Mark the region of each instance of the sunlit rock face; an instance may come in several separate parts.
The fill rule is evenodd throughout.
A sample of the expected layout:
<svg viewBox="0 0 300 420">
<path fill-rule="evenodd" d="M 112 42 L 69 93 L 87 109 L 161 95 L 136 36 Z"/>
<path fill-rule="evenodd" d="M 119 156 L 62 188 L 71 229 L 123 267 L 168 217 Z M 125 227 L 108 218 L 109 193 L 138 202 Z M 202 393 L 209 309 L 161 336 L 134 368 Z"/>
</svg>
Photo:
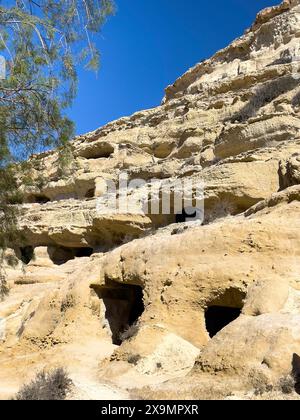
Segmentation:
<svg viewBox="0 0 300 420">
<path fill-rule="evenodd" d="M 300 0 L 285 0 L 281 5 L 262 11 L 250 29 L 226 48 L 192 68 L 167 89 L 161 106 L 120 119 L 71 142 L 74 158 L 63 178 L 56 165 L 58 154 L 54 151 L 32 157 L 35 166 L 34 177 L 44 176 L 44 184 L 29 188 L 20 183 L 24 196 L 17 227 L 22 237 L 20 245 L 4 251 L 2 264 L 10 290 L 0 306 L 0 383 L 7 384 L 6 393 L 0 385 L 0 396 L 12 393 L 39 368 L 63 365 L 68 367 L 80 392 L 84 376 L 95 375 L 124 387 L 140 388 L 149 384 L 148 396 L 171 394 L 173 379 L 181 376 L 183 393 L 176 397 L 204 397 L 220 377 L 224 379 L 219 396 L 225 397 L 238 391 L 246 398 L 261 384 L 263 390 L 273 388 L 294 369 L 295 355 L 300 354 L 300 156 Z M 154 179 L 175 186 L 179 179 L 204 184 L 204 223 L 177 214 L 171 205 L 170 214 L 152 214 L 148 207 L 141 213 L 99 211 L 99 203 L 106 205 L 109 199 L 105 187 L 108 180 L 118 186 L 120 175 L 126 173 L 129 181 L 142 180 L 144 185 L 126 192 L 135 202 L 142 202 L 147 183 Z M 195 395 L 196 381 L 201 381 L 203 390 Z"/>
</svg>

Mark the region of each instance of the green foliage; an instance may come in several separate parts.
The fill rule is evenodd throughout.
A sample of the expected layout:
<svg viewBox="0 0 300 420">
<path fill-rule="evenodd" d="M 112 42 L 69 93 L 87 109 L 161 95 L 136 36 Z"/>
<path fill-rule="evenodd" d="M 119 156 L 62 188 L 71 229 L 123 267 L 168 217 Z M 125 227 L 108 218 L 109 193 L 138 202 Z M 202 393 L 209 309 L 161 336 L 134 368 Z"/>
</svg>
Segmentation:
<svg viewBox="0 0 300 420">
<path fill-rule="evenodd" d="M 26 157 L 28 153 L 33 153 L 49 147 L 66 144 L 73 132 L 73 123 L 64 116 L 62 111 L 70 105 L 76 94 L 77 82 L 76 66 L 82 62 L 88 68 L 97 69 L 99 65 L 99 54 L 92 40 L 93 33 L 99 32 L 107 16 L 114 12 L 112 0 L 41 0 L 37 2 L 32 0 L 11 0 L 9 1 L 0 1 L 0 52 L 7 57 L 7 78 L 0 82 L 0 166 L 13 157 L 18 159 Z"/>
<path fill-rule="evenodd" d="M 0 247 L 8 243 L 14 234 L 17 215 L 10 205 L 19 203 L 23 198 L 16 192 L 18 187 L 16 179 L 21 179 L 24 184 L 31 182 L 30 169 L 24 162 L 30 154 L 42 152 L 52 147 L 60 147 L 58 164 L 62 168 L 70 162 L 71 148 L 67 145 L 74 132 L 73 122 L 65 116 L 65 111 L 73 102 L 77 89 L 77 68 L 80 64 L 89 69 L 99 69 L 100 56 L 92 37 L 99 32 L 107 17 L 114 12 L 113 0 L 0 0 L 0 54 L 6 58 L 6 78 L 0 82 Z M 16 162 L 23 164 L 15 166 Z M 38 180 L 41 185 L 44 181 Z"/>
<path fill-rule="evenodd" d="M 67 394 L 70 390 L 72 385 L 72 381 L 70 380 L 66 371 L 62 368 L 58 368 L 49 373 L 44 372 L 46 371 L 39 372 L 34 380 L 30 383 L 22 387 L 14 399 L 17 400 L 65 400 Z"/>
<path fill-rule="evenodd" d="M 16 174 L 14 169 L 11 165 L 6 168 L 0 168 L 0 249 L 6 248 L 10 243 L 15 243 L 17 236 L 16 227 L 18 215 L 18 209 L 14 206 L 10 205 L 18 203 L 21 198 L 17 190 Z"/>
</svg>

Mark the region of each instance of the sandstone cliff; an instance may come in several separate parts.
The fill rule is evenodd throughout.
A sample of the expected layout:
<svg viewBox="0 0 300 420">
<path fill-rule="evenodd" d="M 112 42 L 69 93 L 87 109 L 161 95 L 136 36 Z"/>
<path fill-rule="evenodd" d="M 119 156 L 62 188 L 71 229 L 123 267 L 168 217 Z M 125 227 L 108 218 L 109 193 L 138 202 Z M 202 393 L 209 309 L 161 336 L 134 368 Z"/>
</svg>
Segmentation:
<svg viewBox="0 0 300 420">
<path fill-rule="evenodd" d="M 11 292 L 0 305 L 0 394 L 4 397 L 10 395 L 39 369 L 64 365 L 70 370 L 79 396 L 89 398 L 129 398 L 127 389 L 149 385 L 147 391 L 130 391 L 153 397 L 157 394 L 183 398 L 234 397 L 251 398 L 254 390 L 280 390 L 280 384 L 292 371 L 295 354 L 300 354 L 300 153 L 300 0 L 285 0 L 281 5 L 262 11 L 251 28 L 226 48 L 191 69 L 167 89 L 162 105 L 113 122 L 84 136 L 74 139 L 71 144 L 75 158 L 67 176 L 61 177 L 56 165 L 58 153 L 54 151 L 33 157 L 36 180 L 42 174 L 46 181 L 42 185 L 29 188 L 20 183 L 25 200 L 20 209 L 18 228 L 22 238 L 20 246 L 6 250 L 3 265 Z M 174 186 L 178 179 L 205 183 L 205 218 L 203 224 L 178 220 L 174 211 L 166 215 L 119 213 L 98 213 L 96 204 L 109 198 L 104 193 L 104 180 L 118 182 L 119 174 L 126 172 L 130 181 L 139 178 L 149 183 L 151 179 L 167 180 Z M 133 189 L 127 194 L 139 201 L 142 189 Z M 176 392 L 176 385 L 180 376 L 181 391 Z"/>
</svg>

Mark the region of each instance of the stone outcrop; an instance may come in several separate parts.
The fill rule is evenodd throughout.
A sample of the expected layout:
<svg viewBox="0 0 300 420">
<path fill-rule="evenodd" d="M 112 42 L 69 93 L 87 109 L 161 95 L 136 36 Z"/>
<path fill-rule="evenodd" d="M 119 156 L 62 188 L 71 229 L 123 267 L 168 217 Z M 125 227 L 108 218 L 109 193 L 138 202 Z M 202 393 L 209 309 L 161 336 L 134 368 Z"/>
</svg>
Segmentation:
<svg viewBox="0 0 300 420">
<path fill-rule="evenodd" d="M 71 142 L 74 158 L 63 177 L 57 165 L 58 151 L 52 151 L 32 157 L 34 185 L 28 188 L 20 179 L 20 188 L 24 196 L 17 227 L 22 239 L 19 246 L 4 251 L 2 267 L 7 277 L 10 293 L 0 305 L 0 384 L 0 395 L 8 395 L 40 368 L 66 364 L 79 388 L 84 379 L 110 381 L 124 388 L 150 386 L 146 394 L 151 397 L 170 389 L 179 377 L 185 393 L 178 397 L 196 396 L 192 387 L 201 381 L 203 389 L 197 398 L 211 394 L 212 383 L 224 380 L 223 398 L 232 393 L 248 399 L 261 384 L 263 389 L 275 388 L 292 372 L 295 355 L 300 353 L 300 157 L 300 0 L 285 0 L 282 4 L 262 11 L 251 28 L 226 48 L 192 68 L 167 89 L 161 106 L 122 118 Z M 145 180 L 144 186 L 129 189 L 127 193 L 137 204 L 144 201 L 146 184 L 155 179 L 175 187 L 178 180 L 190 180 L 194 185 L 204 182 L 204 223 L 180 219 L 173 208 L 168 215 L 153 215 L 147 205 L 140 214 L 127 211 L 117 213 L 99 212 L 98 203 L 108 204 L 105 181 L 118 183 L 120 175 L 126 172 L 129 180 Z"/>
</svg>

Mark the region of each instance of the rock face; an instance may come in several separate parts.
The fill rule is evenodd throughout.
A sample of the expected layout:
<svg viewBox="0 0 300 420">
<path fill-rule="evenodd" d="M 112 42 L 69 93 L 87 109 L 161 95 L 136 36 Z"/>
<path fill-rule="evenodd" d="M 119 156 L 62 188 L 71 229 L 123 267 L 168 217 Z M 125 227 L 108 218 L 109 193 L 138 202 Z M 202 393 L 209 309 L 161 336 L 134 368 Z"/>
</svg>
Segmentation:
<svg viewBox="0 0 300 420">
<path fill-rule="evenodd" d="M 36 185 L 29 188 L 20 183 L 26 201 L 20 208 L 18 227 L 22 240 L 19 247 L 5 251 L 2 265 L 11 291 L 0 305 L 0 382 L 0 395 L 9 395 L 25 380 L 40 368 L 66 364 L 78 384 L 87 380 L 108 379 L 123 387 L 151 385 L 150 396 L 155 397 L 154 387 L 164 390 L 166 380 L 190 374 L 181 380 L 187 396 L 202 397 L 209 393 L 215 380 L 222 378 L 229 394 L 239 390 L 245 394 L 260 387 L 275 387 L 292 372 L 295 354 L 300 354 L 300 177 L 300 0 L 285 0 L 281 5 L 262 11 L 245 35 L 190 70 L 168 88 L 161 106 L 115 121 L 70 143 L 75 157 L 65 176 L 61 177 L 57 167 L 58 151 L 32 157 Z M 125 172 L 129 181 L 144 180 L 143 186 L 119 192 L 139 203 L 144 199 L 146 186 L 152 180 L 167 182 L 174 189 L 178 180 L 204 184 L 205 221 L 186 221 L 171 208 L 168 214 L 152 214 L 147 205 L 139 215 L 131 211 L 99 212 L 99 203 L 107 204 L 109 197 L 105 190 L 105 181 L 117 183 Z M 192 393 L 191 375 L 207 386 L 199 396 Z M 37 184 L 41 173 L 46 183 Z"/>
</svg>

